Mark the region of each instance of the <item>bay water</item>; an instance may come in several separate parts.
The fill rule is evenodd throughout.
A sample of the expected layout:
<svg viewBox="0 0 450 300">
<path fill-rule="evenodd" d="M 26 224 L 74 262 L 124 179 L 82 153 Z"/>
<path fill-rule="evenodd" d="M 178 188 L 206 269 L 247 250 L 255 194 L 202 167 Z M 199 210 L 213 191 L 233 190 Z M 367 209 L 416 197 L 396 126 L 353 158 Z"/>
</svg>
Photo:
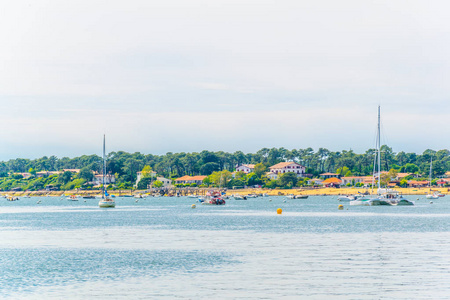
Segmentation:
<svg viewBox="0 0 450 300">
<path fill-rule="evenodd" d="M 431 201 L 419 196 L 406 197 L 416 202 L 416 206 L 374 207 L 350 206 L 346 203 L 340 203 L 334 196 L 311 196 L 307 199 L 289 199 L 280 196 L 255 198 L 242 201 L 229 199 L 225 206 L 206 206 L 186 197 L 171 198 L 167 197 L 139 199 L 129 198 L 116 198 L 117 208 L 100 209 L 96 199 L 72 201 L 57 197 L 33 197 L 11 202 L 0 197 L 0 299 L 450 299 L 450 196 Z M 284 211 L 280 216 L 276 212 L 279 207 Z M 344 210 L 338 210 L 339 203 L 344 205 Z"/>
</svg>

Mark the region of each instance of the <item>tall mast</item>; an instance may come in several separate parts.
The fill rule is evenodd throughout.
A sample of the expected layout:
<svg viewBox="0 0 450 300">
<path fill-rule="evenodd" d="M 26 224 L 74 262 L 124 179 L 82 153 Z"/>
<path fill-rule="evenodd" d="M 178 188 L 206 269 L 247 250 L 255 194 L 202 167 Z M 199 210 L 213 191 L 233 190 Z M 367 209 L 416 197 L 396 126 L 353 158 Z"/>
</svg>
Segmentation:
<svg viewBox="0 0 450 300">
<path fill-rule="evenodd" d="M 103 169 L 102 173 L 103 177 L 102 175 L 103 191 L 103 196 L 105 196 L 105 176 L 106 170 L 105 153 L 105 136 L 104 134 L 103 145 Z"/>
<path fill-rule="evenodd" d="M 378 189 L 380 189 L 381 183 L 381 150 L 380 127 L 380 106 L 378 106 L 378 127 L 377 134 L 378 152 Z"/>
<path fill-rule="evenodd" d="M 431 158 L 430 167 L 429 178 L 429 182 L 430 192 L 431 190 L 431 186 L 432 172 L 432 156 Z"/>
</svg>

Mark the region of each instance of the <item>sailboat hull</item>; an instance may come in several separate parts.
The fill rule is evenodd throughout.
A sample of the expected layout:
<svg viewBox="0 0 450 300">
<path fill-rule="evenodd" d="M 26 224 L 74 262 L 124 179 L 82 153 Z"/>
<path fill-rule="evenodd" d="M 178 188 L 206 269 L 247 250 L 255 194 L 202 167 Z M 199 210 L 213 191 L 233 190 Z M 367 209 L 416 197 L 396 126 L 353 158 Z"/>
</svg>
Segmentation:
<svg viewBox="0 0 450 300">
<path fill-rule="evenodd" d="M 108 200 L 100 200 L 99 203 L 99 207 L 104 208 L 111 208 L 115 207 L 115 201 L 110 199 L 106 199 Z"/>
</svg>

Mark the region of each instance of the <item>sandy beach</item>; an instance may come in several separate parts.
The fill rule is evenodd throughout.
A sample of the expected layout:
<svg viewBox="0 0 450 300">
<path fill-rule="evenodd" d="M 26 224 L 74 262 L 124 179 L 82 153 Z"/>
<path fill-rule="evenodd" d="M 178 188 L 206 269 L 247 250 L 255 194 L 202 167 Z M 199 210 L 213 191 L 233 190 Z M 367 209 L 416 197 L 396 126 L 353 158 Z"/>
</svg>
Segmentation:
<svg viewBox="0 0 450 300">
<path fill-rule="evenodd" d="M 322 196 L 327 195 L 333 196 L 342 195 L 350 195 L 362 193 L 376 193 L 376 190 L 372 191 L 371 189 L 361 188 L 350 188 L 346 187 L 344 188 L 324 188 L 304 189 L 300 188 L 296 189 L 272 189 L 254 188 L 250 189 L 228 190 L 226 195 L 233 195 L 238 194 L 242 195 L 255 194 L 266 194 L 270 196 L 287 195 L 291 194 L 296 195 Z M 56 197 L 72 195 L 97 195 L 101 193 L 101 190 L 79 191 L 71 190 L 73 191 L 26 191 L 20 192 L 4 191 L 0 192 L 0 195 L 5 196 L 5 195 L 21 197 L 22 196 L 51 196 Z M 429 188 L 394 188 L 394 190 L 404 195 L 425 195 L 429 193 Z M 119 193 L 118 191 L 109 191 L 109 193 L 115 195 L 115 196 L 135 194 L 144 194 L 146 190 L 133 190 L 132 194 L 130 190 L 124 190 Z M 443 194 L 450 194 L 450 188 L 433 188 L 432 191 L 437 191 Z"/>
</svg>

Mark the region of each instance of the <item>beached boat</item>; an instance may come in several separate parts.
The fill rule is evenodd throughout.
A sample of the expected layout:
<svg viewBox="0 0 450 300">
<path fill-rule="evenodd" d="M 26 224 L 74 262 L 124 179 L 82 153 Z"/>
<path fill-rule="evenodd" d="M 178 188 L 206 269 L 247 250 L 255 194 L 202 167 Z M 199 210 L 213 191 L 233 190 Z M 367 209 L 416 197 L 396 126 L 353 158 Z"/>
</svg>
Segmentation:
<svg viewBox="0 0 450 300">
<path fill-rule="evenodd" d="M 114 198 L 113 200 L 107 192 L 105 182 L 106 167 L 105 152 L 105 137 L 104 135 L 103 144 L 103 157 L 102 184 L 103 182 L 102 198 L 98 204 L 100 208 L 111 208 L 115 207 L 116 204 Z"/>
<path fill-rule="evenodd" d="M 233 196 L 235 200 L 247 200 L 247 197 L 243 195 L 241 195 L 237 194 Z"/>
<path fill-rule="evenodd" d="M 6 197 L 7 201 L 15 201 L 19 200 L 19 197 L 13 196 L 8 196 Z"/>
</svg>

